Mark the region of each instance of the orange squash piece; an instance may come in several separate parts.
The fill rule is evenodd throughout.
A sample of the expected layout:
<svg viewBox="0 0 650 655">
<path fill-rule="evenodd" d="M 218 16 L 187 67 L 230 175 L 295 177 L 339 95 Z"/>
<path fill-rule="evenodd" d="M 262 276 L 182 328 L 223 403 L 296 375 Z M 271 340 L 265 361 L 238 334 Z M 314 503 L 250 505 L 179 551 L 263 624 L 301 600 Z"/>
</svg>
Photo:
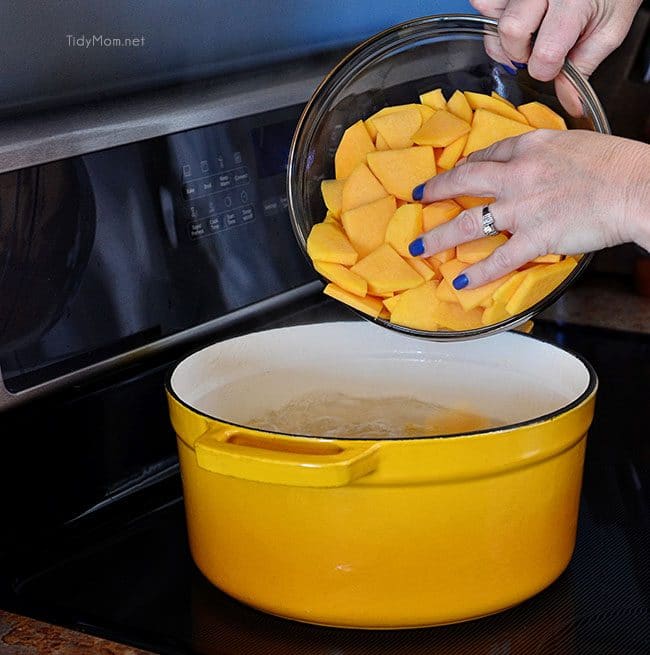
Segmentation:
<svg viewBox="0 0 650 655">
<path fill-rule="evenodd" d="M 443 110 L 439 110 L 434 113 L 432 117 L 421 126 L 413 135 L 413 141 L 419 145 L 429 145 L 435 147 L 446 147 L 464 135 L 469 133 L 472 128 L 469 124 L 448 111 Z"/>
<path fill-rule="evenodd" d="M 367 204 L 389 195 L 383 186 L 370 170 L 366 164 L 362 162 L 355 167 L 349 176 L 343 182 L 341 201 L 341 212 L 344 213 L 359 206 Z"/>
<path fill-rule="evenodd" d="M 468 242 L 460 244 L 456 247 L 456 258 L 468 264 L 476 263 L 488 257 L 499 247 L 503 245 L 508 241 L 508 237 L 502 233 L 497 235 L 484 237 Z"/>
<path fill-rule="evenodd" d="M 490 325 L 498 323 L 511 317 L 511 316 L 506 309 L 505 303 L 495 302 L 492 305 L 484 309 L 482 314 L 481 321 L 483 325 Z"/>
<path fill-rule="evenodd" d="M 340 220 L 335 217 L 330 211 L 327 211 L 325 218 L 323 219 L 323 223 L 330 223 L 335 225 L 339 227 L 341 226 L 340 221 Z"/>
<path fill-rule="evenodd" d="M 558 254 L 548 254 L 539 256 L 530 261 L 535 264 L 545 264 L 556 263 L 562 260 L 562 256 Z"/>
<path fill-rule="evenodd" d="M 374 122 L 376 118 L 392 113 L 410 109 L 417 109 L 421 114 L 423 123 L 430 116 L 433 111 L 430 107 L 416 103 L 408 103 L 404 104 L 387 106 L 379 110 L 366 119 L 365 122 L 366 128 L 373 140 L 376 138 L 378 132 Z"/>
<path fill-rule="evenodd" d="M 338 226 L 330 223 L 316 223 L 311 229 L 307 241 L 307 252 L 311 259 L 326 262 L 337 263 L 348 266 L 355 264 L 359 256 L 357 252 L 353 247 L 347 237 Z"/>
<path fill-rule="evenodd" d="M 532 127 L 540 129 L 545 129 L 566 130 L 567 128 L 565 120 L 561 116 L 544 104 L 536 101 L 528 103 L 518 106 L 518 111 L 525 116 Z"/>
<path fill-rule="evenodd" d="M 429 146 L 414 146 L 406 149 L 370 152 L 367 156 L 368 166 L 384 187 L 388 193 L 404 200 L 408 201 L 412 200 L 412 192 L 414 188 L 437 174 L 433 148 Z"/>
<path fill-rule="evenodd" d="M 373 252 L 358 261 L 350 270 L 364 278 L 368 283 L 368 290 L 370 294 L 401 291 L 418 286 L 424 282 L 423 277 L 407 264 L 401 256 L 388 244 L 383 244 Z"/>
<path fill-rule="evenodd" d="M 342 195 L 344 180 L 326 179 L 321 181 L 321 192 L 325 205 L 335 218 L 339 218 L 341 214 L 342 200 Z"/>
<path fill-rule="evenodd" d="M 495 303 L 505 305 L 510 299 L 525 277 L 526 271 L 518 271 L 513 276 L 503 283 L 500 287 L 496 289 L 492 296 Z"/>
<path fill-rule="evenodd" d="M 367 282 L 361 277 L 351 271 L 345 266 L 335 263 L 314 261 L 313 263 L 315 270 L 328 280 L 348 292 L 360 297 L 366 296 L 367 292 Z"/>
<path fill-rule="evenodd" d="M 404 257 L 404 260 L 417 272 L 422 276 L 425 281 L 435 280 L 439 278 L 439 276 L 433 268 L 429 265 L 425 259 L 409 257 Z"/>
<path fill-rule="evenodd" d="M 391 149 L 389 145 L 383 136 L 378 132 L 375 141 L 375 146 L 377 150 L 389 150 Z"/>
<path fill-rule="evenodd" d="M 395 304 L 392 310 L 390 319 L 393 323 L 414 329 L 428 331 L 434 331 L 438 329 L 438 325 L 433 318 L 438 302 L 435 293 L 437 283 L 430 281 L 405 291 L 398 296 L 399 300 Z"/>
<path fill-rule="evenodd" d="M 441 272 L 443 276 L 451 285 L 455 294 L 463 308 L 468 311 L 476 308 L 510 277 L 514 274 L 511 273 L 502 277 L 493 282 L 471 289 L 456 290 L 453 286 L 453 280 L 465 270 L 469 265 L 457 259 L 453 259 L 441 265 Z"/>
<path fill-rule="evenodd" d="M 471 123 L 473 116 L 473 111 L 466 99 L 465 95 L 461 90 L 456 90 L 447 103 L 447 110 L 461 119 L 468 123 Z"/>
<path fill-rule="evenodd" d="M 384 299 L 383 300 L 383 305 L 391 314 L 393 310 L 398 301 L 399 303 L 400 294 L 396 294 L 398 295 L 393 295 Z"/>
<path fill-rule="evenodd" d="M 443 110 L 447 109 L 447 104 L 442 89 L 438 88 L 419 95 L 420 104 L 421 103 L 428 106 L 436 110 Z"/>
<path fill-rule="evenodd" d="M 359 120 L 345 130 L 336 151 L 334 161 L 336 179 L 342 179 L 347 178 L 358 164 L 366 161 L 367 154 L 374 151 L 375 147 L 372 139 L 366 128 L 363 120 Z"/>
<path fill-rule="evenodd" d="M 515 110 L 517 109 L 515 105 L 507 99 L 495 91 L 491 91 L 491 97 L 499 100 L 505 103 L 510 107 Z"/>
<path fill-rule="evenodd" d="M 533 130 L 533 127 L 481 108 L 475 109 L 471 130 L 462 156 L 467 156 L 473 152 L 483 149 L 503 139 L 520 135 Z M 505 103 L 495 99 L 490 98 L 494 103 L 506 107 Z"/>
<path fill-rule="evenodd" d="M 461 157 L 467 142 L 468 137 L 467 133 L 444 148 L 441 154 L 436 160 L 438 167 L 447 170 L 449 170 L 453 168 Z"/>
<path fill-rule="evenodd" d="M 422 233 L 422 205 L 415 203 L 408 203 L 396 209 L 387 226 L 385 234 L 385 241 L 391 245 L 398 253 L 404 257 L 410 257 L 409 248 L 409 244 Z"/>
<path fill-rule="evenodd" d="M 356 309 L 376 319 L 384 309 L 381 301 L 370 296 L 362 297 L 357 296 L 339 287 L 335 283 L 330 283 L 324 287 L 323 292 L 327 295 Z"/>
<path fill-rule="evenodd" d="M 455 200 L 463 209 L 467 210 L 477 206 L 485 206 L 495 202 L 496 199 L 493 197 L 489 197 L 485 198 L 469 196 L 460 196 L 455 198 Z"/>
<path fill-rule="evenodd" d="M 574 259 L 568 258 L 560 262 L 528 269 L 523 280 L 506 305 L 506 309 L 510 314 L 515 315 L 536 304 L 560 285 L 574 269 L 577 263 Z"/>
<path fill-rule="evenodd" d="M 504 99 L 500 97 L 493 97 L 485 94 L 466 91 L 464 94 L 471 108 L 475 111 L 479 109 L 483 109 L 502 116 L 509 119 L 523 124 L 528 125 L 527 118 L 513 106 Z"/>
<path fill-rule="evenodd" d="M 453 248 L 446 249 L 437 253 L 431 256 L 431 259 L 435 259 L 442 264 L 456 258 L 456 247 L 451 247 Z"/>
<path fill-rule="evenodd" d="M 422 218 L 423 220 L 423 231 L 426 232 L 455 218 L 462 210 L 461 206 L 453 200 L 447 200 L 437 201 L 424 206 Z"/>
<path fill-rule="evenodd" d="M 458 303 L 439 301 L 433 313 L 433 319 L 438 322 L 441 328 L 453 331 L 463 331 L 470 330 L 482 327 L 481 319 L 484 310 L 478 308 L 467 311 Z"/>
<path fill-rule="evenodd" d="M 378 138 L 380 134 L 388 145 L 390 149 L 400 149 L 409 147 L 413 145 L 413 135 L 418 131 L 422 124 L 422 120 L 420 112 L 417 108 L 412 108 L 390 113 L 378 117 L 374 121 L 374 125 L 378 133 Z"/>
<path fill-rule="evenodd" d="M 448 303 L 454 303 L 459 304 L 459 300 L 455 294 L 451 285 L 447 280 L 443 278 L 439 283 L 436 292 L 437 297 L 440 301 Z"/>
<path fill-rule="evenodd" d="M 343 213 L 341 218 L 342 224 L 353 248 L 358 252 L 360 257 L 364 257 L 373 251 L 385 241 L 386 229 L 391 218 L 396 210 L 395 197 L 387 196 Z"/>
</svg>

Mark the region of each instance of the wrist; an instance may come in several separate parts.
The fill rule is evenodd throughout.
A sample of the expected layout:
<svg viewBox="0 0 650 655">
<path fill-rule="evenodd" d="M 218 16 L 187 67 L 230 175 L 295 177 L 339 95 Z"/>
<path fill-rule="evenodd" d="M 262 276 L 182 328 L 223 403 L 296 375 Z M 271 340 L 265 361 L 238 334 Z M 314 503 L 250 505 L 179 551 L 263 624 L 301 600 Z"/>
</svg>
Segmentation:
<svg viewBox="0 0 650 655">
<path fill-rule="evenodd" d="M 631 174 L 627 186 L 626 191 L 624 220 L 628 222 L 630 240 L 650 252 L 650 145 L 636 141 L 630 152 Z"/>
</svg>

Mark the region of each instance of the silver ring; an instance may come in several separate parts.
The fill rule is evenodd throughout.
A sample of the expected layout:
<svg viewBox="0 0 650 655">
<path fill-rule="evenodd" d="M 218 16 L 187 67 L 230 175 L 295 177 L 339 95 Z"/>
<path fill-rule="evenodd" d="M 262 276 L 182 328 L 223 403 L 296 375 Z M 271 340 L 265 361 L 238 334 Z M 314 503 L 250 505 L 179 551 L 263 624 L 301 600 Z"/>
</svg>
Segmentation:
<svg viewBox="0 0 650 655">
<path fill-rule="evenodd" d="M 490 211 L 489 206 L 484 206 L 482 212 L 482 229 L 485 236 L 494 236 L 499 234 L 499 231 L 495 227 L 494 222 L 495 224 L 494 218 Z"/>
</svg>

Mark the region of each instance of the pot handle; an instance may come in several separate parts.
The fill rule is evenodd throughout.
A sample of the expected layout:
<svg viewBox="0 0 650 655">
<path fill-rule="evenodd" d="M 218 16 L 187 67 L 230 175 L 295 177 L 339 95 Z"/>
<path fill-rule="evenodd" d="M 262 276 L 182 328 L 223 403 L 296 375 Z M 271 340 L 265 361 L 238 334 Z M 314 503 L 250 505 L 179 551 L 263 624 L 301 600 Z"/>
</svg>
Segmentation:
<svg viewBox="0 0 650 655">
<path fill-rule="evenodd" d="M 199 467 L 211 472 L 251 481 L 305 487 L 342 487 L 374 471 L 378 465 L 379 444 L 373 442 L 366 445 L 351 444 L 347 446 L 341 443 L 311 439 L 288 438 L 276 435 L 260 436 L 243 430 L 216 428 L 205 432 L 194 443 L 196 457 Z"/>
</svg>

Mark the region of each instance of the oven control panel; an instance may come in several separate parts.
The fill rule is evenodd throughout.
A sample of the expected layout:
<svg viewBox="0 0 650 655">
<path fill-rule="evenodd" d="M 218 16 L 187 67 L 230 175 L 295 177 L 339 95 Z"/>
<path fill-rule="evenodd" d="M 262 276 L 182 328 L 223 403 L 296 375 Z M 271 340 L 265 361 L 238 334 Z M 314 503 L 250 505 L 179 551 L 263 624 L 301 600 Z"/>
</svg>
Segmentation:
<svg viewBox="0 0 650 655">
<path fill-rule="evenodd" d="M 0 381 L 10 394 L 20 393 L 118 357 L 130 355 L 159 342 L 207 328 L 236 311 L 279 296 L 318 279 L 293 235 L 287 206 L 286 173 L 290 144 L 303 105 L 295 105 L 78 156 L 0 175 Z"/>
</svg>

